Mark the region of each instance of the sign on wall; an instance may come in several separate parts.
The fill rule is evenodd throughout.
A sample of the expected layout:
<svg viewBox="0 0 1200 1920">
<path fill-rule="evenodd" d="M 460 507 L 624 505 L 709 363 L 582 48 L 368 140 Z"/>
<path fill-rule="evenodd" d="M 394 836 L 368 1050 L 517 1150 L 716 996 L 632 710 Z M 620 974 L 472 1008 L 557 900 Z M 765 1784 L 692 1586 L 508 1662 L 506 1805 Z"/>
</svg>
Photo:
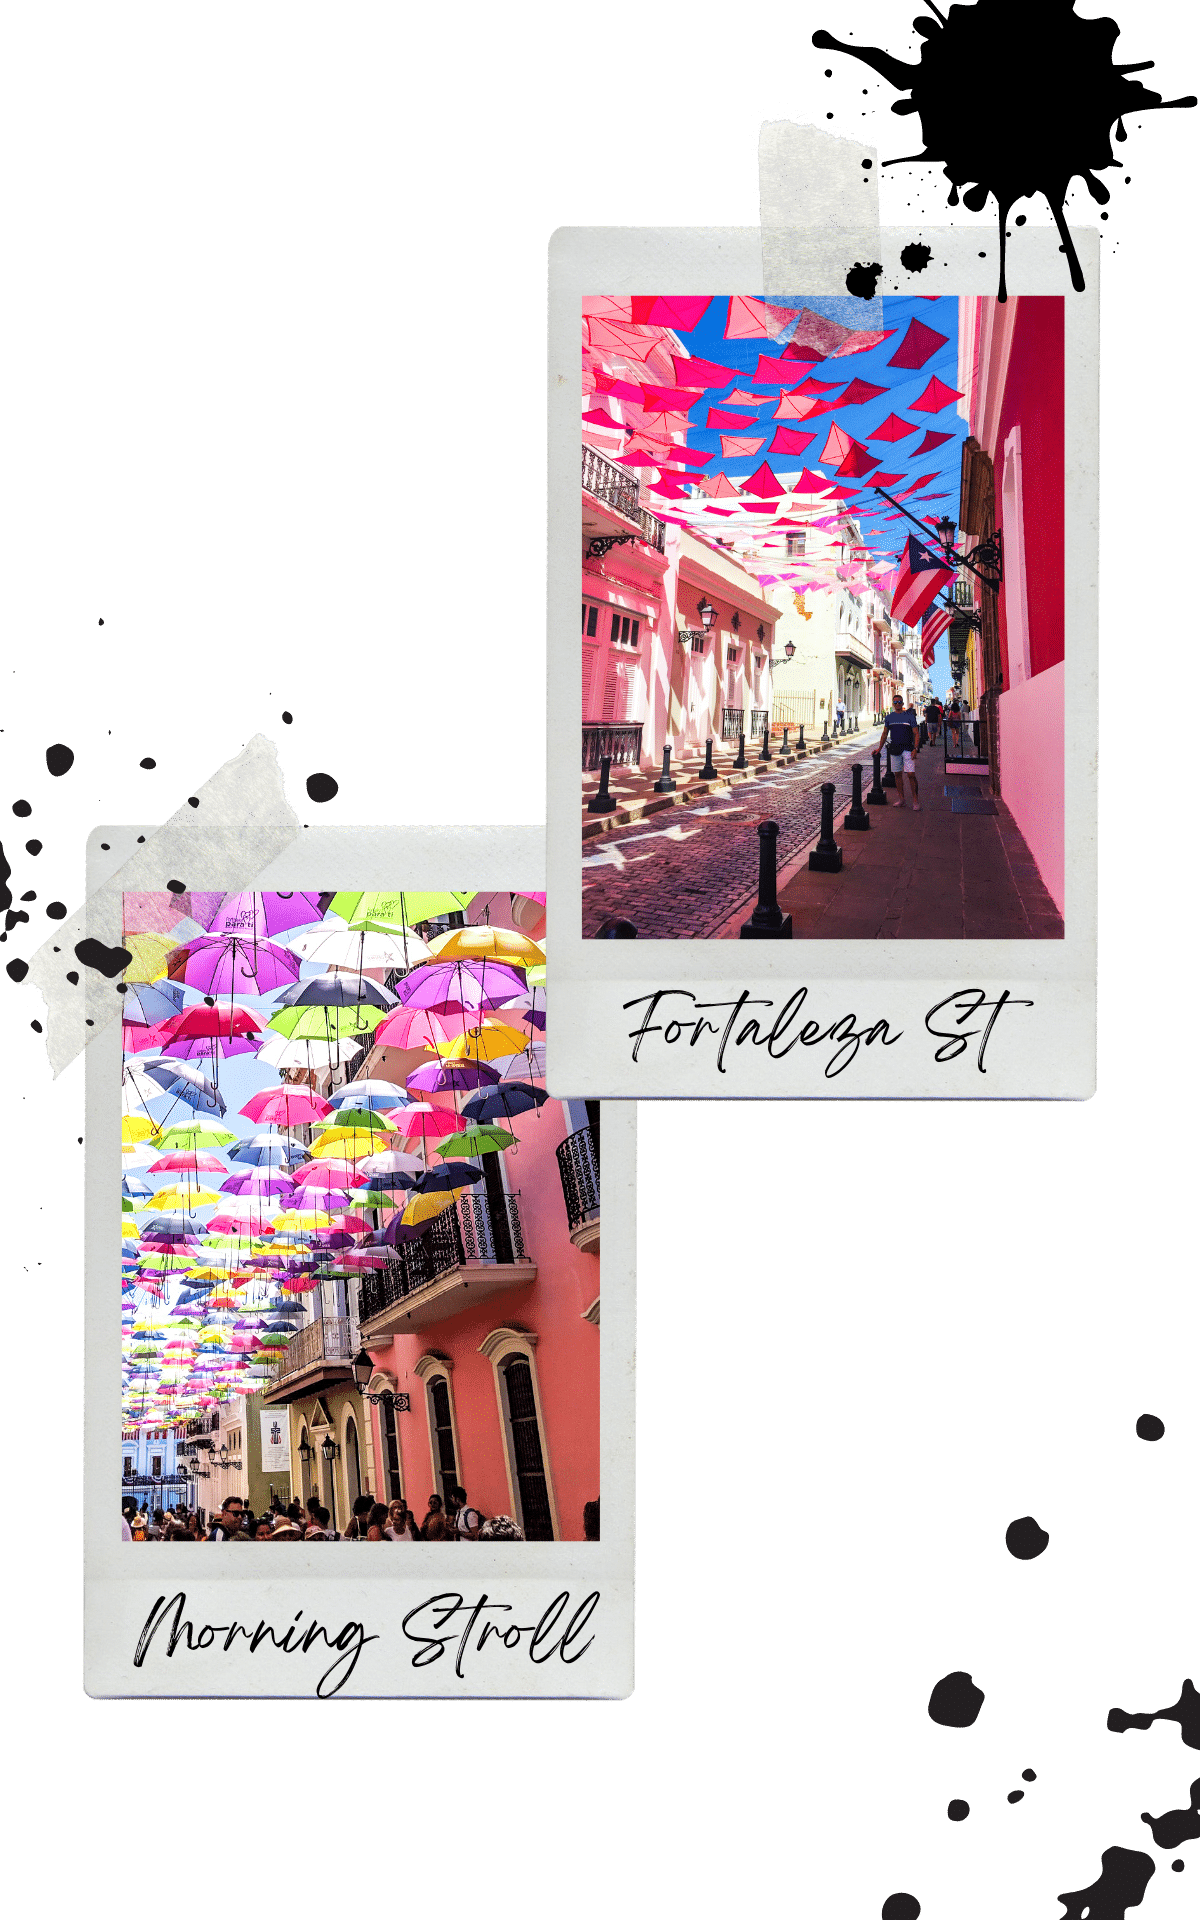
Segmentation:
<svg viewBox="0 0 1200 1920">
<path fill-rule="evenodd" d="M 267 1409 L 260 1411 L 262 1470 L 265 1474 L 290 1472 L 290 1443 L 288 1419 L 284 1411 Z"/>
</svg>

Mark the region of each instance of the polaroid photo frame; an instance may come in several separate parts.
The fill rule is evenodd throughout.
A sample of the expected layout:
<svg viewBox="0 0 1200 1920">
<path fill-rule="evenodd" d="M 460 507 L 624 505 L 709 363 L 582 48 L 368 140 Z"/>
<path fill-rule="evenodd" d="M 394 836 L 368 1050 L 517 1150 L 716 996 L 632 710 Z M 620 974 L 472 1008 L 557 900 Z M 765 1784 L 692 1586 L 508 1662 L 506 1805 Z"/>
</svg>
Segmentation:
<svg viewBox="0 0 1200 1920">
<path fill-rule="evenodd" d="M 750 334 L 762 308 L 765 233 L 738 229 L 580 229 L 559 231 L 550 243 L 548 918 L 562 1018 L 548 1041 L 548 1086 L 610 1096 L 1089 1098 L 1095 1075 L 1098 416 L 1098 235 L 1075 233 L 1088 291 L 1072 293 L 1055 233 L 1028 227 L 1009 254 L 1007 304 L 970 231 L 927 232 L 932 256 L 919 277 L 899 267 L 908 233 L 880 231 L 881 299 L 847 300 L 844 251 L 818 234 L 801 285 L 767 299 L 861 310 L 870 329 L 900 283 L 905 328 L 926 299 L 952 295 L 966 314 L 959 354 L 974 383 L 968 429 L 993 437 L 994 523 L 1003 538 L 1003 664 L 986 687 L 980 625 L 996 611 L 966 569 L 946 575 L 963 701 L 916 757 L 923 817 L 896 813 L 871 761 L 894 691 L 914 700 L 903 649 L 915 657 L 922 629 L 895 628 L 889 591 L 855 595 L 861 551 L 844 546 L 848 633 L 827 640 L 822 686 L 791 688 L 781 633 L 789 621 L 803 644 L 816 595 L 791 612 L 801 553 L 782 548 L 775 583 L 763 586 L 721 540 L 755 508 L 754 491 L 804 465 L 810 475 L 790 501 L 827 484 L 843 524 L 819 537 L 854 541 L 864 512 L 890 513 L 922 562 L 937 555 L 936 515 L 962 524 L 956 554 L 981 546 L 970 473 L 934 505 L 871 490 L 891 463 L 887 437 L 852 448 L 842 481 L 822 432 L 803 451 L 770 453 L 783 386 L 753 392 L 753 353 L 778 354 L 770 339 L 731 339 L 722 360 L 734 392 L 684 402 L 739 469 L 733 484 L 704 500 L 645 412 L 623 433 L 620 401 L 639 389 L 607 378 L 585 396 L 583 494 L 576 495 L 580 449 L 580 331 L 585 302 L 616 295 L 608 324 L 617 354 L 639 329 L 621 316 L 626 295 L 675 347 L 703 296 L 742 295 Z M 1062 543 L 1038 573 L 1042 521 L 1021 501 L 1022 449 L 1004 411 L 1005 380 L 1018 390 L 1020 299 L 1061 313 Z M 1029 656 L 1027 596 L 1041 590 L 1053 626 L 1056 572 L 1062 588 L 1061 642 L 1049 672 Z M 1025 444 L 1025 495 L 1036 497 L 1036 447 Z M 938 912 L 945 878 L 955 897 L 956 929 Z M 936 411 L 916 411 L 901 427 L 942 425 Z M 860 764 L 862 805 L 851 819 L 853 762 Z M 716 363 L 691 384 L 698 392 L 722 378 Z M 582 642 L 573 637 L 583 558 Z M 832 389 L 839 360 L 814 367 Z M 799 388 L 814 360 L 789 362 Z"/>
<path fill-rule="evenodd" d="M 515 1121 L 522 1177 L 505 1176 L 511 1250 L 487 1244 L 487 1206 L 459 1229 L 462 1257 L 430 1275 L 380 1277 L 368 1302 L 362 1276 L 348 1286 L 341 1310 L 374 1361 L 365 1383 L 353 1377 L 353 1339 L 324 1340 L 330 1324 L 306 1313 L 297 1342 L 321 1332 L 320 1353 L 299 1352 L 251 1396 L 198 1409 L 177 1427 L 123 1427 L 121 1310 L 122 1186 L 122 1023 L 111 1019 L 87 1049 L 85 1527 L 85 1685 L 92 1696 L 622 1697 L 632 1690 L 635 1122 L 630 1108 L 580 1111 L 536 1104 Z M 549 1523 L 520 1538 L 388 1542 L 296 1538 L 188 1541 L 122 1538 L 119 1493 L 134 1484 L 140 1505 L 219 1508 L 228 1489 L 264 1512 L 310 1489 L 334 1506 L 334 1532 L 344 1535 L 355 1485 L 385 1502 L 399 1489 L 418 1519 L 445 1466 L 443 1416 L 450 1418 L 454 1467 L 486 1513 L 513 1512 L 530 1467 L 525 1402 L 532 1402 Z M 532 827 L 311 830 L 256 878 L 260 891 L 314 890 L 343 878 L 378 889 L 456 886 L 511 901 L 543 890 L 543 835 Z M 89 840 L 89 896 L 145 837 L 142 857 L 153 853 L 153 828 L 98 829 Z M 180 904 L 183 941 L 197 891 L 222 892 L 220 872 L 188 872 Z M 601 1538 L 591 1538 L 586 1507 L 577 1496 L 596 1481 Z M 232 1089 L 226 1117 L 238 1132 L 235 1057 L 219 1064 Z M 507 1390 L 505 1368 L 516 1361 L 521 1379 Z"/>
</svg>

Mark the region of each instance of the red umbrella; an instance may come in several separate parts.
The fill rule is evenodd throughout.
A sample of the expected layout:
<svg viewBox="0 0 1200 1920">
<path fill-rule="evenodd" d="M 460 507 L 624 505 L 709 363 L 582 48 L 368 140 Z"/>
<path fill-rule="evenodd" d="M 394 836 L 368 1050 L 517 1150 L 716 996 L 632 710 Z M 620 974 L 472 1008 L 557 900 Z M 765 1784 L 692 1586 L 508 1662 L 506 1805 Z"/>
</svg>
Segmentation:
<svg viewBox="0 0 1200 1920">
<path fill-rule="evenodd" d="M 162 1024 L 160 1031 L 171 1038 L 218 1037 L 242 1037 L 263 1032 L 265 1023 L 248 1008 L 237 1006 L 222 1007 L 197 1003 Z"/>
</svg>

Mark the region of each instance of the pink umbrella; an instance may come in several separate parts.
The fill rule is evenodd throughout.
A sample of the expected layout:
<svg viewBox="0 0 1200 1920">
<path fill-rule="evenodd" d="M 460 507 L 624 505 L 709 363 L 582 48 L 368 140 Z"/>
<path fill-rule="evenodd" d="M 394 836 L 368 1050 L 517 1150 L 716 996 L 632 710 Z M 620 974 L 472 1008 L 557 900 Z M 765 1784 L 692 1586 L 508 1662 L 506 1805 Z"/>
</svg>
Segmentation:
<svg viewBox="0 0 1200 1920">
<path fill-rule="evenodd" d="M 451 1109 L 436 1108 L 426 1103 L 415 1103 L 410 1107 L 386 1116 L 389 1126 L 397 1133 L 425 1141 L 442 1139 L 453 1133 L 466 1129 L 471 1123 Z"/>
<path fill-rule="evenodd" d="M 294 1169 L 292 1177 L 297 1186 L 305 1190 L 337 1190 L 365 1184 L 365 1176 L 360 1173 L 356 1163 L 338 1159 L 329 1158 L 318 1161 L 307 1162 Z"/>
<path fill-rule="evenodd" d="M 290 1127 L 320 1120 L 333 1111 L 332 1104 L 307 1088 L 281 1086 L 260 1090 L 239 1111 L 254 1121 Z"/>
<path fill-rule="evenodd" d="M 385 1016 L 375 1030 L 373 1038 L 376 1045 L 382 1047 L 389 1046 L 404 1050 L 420 1046 L 431 1047 L 435 1041 L 455 1038 L 461 1027 L 461 1019 L 446 1019 L 433 1010 L 402 1007 Z"/>
<path fill-rule="evenodd" d="M 151 1164 L 147 1170 L 151 1173 L 180 1170 L 189 1170 L 195 1172 L 226 1172 L 225 1162 L 210 1153 L 172 1152 Z"/>
<path fill-rule="evenodd" d="M 215 1035 L 210 1038 L 202 1036 L 187 1038 L 167 1039 L 162 1048 L 163 1053 L 172 1057 L 190 1060 L 198 1058 L 212 1059 L 218 1049 L 223 1058 L 257 1051 L 262 1042 L 257 1036 L 233 1036 Z"/>
</svg>

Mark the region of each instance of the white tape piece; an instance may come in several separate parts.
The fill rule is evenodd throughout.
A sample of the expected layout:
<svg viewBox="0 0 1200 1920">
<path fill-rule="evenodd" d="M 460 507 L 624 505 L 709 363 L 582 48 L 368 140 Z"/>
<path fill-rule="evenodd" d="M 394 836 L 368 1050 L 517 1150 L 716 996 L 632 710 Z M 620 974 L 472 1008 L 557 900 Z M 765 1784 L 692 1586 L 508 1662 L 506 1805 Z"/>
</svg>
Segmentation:
<svg viewBox="0 0 1200 1920">
<path fill-rule="evenodd" d="M 55 1078 L 118 1014 L 123 997 L 116 991 L 119 973 L 111 978 L 77 958 L 76 944 L 90 938 L 113 950 L 121 947 L 123 928 L 122 893 L 165 891 L 170 880 L 238 892 L 251 884 L 262 868 L 300 837 L 301 823 L 286 799 L 275 747 L 260 733 L 197 790 L 198 808 L 185 802 L 72 916 L 60 923 L 30 961 L 29 976 L 45 1002 L 47 1052 Z M 78 975 L 78 985 L 67 979 L 69 971 Z"/>
<path fill-rule="evenodd" d="M 795 295 L 808 291 L 846 293 L 846 274 L 854 265 L 881 262 L 877 151 L 858 140 L 851 140 L 816 127 L 772 120 L 761 125 L 759 140 L 760 221 L 763 257 L 763 286 L 765 297 Z M 864 300 L 864 325 L 869 325 L 870 305 Z"/>
</svg>

